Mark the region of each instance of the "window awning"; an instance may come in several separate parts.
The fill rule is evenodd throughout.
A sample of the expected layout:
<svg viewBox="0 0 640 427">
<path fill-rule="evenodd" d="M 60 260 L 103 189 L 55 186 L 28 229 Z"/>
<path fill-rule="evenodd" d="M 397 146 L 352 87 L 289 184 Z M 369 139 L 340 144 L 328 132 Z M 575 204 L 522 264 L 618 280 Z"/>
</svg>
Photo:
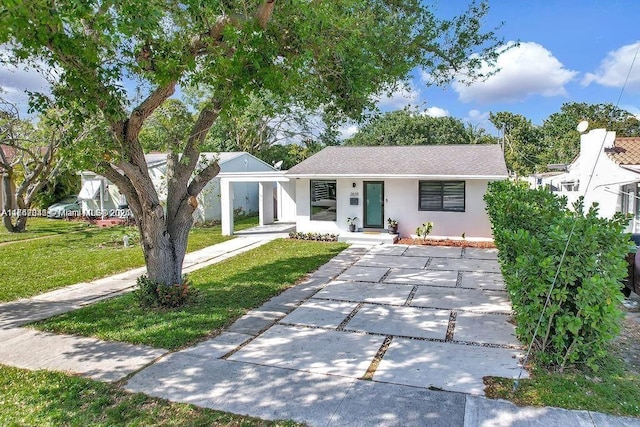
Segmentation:
<svg viewBox="0 0 640 427">
<path fill-rule="evenodd" d="M 101 179 L 96 179 L 92 180 L 86 180 L 78 196 L 78 200 L 92 200 L 96 199 L 101 187 Z"/>
</svg>

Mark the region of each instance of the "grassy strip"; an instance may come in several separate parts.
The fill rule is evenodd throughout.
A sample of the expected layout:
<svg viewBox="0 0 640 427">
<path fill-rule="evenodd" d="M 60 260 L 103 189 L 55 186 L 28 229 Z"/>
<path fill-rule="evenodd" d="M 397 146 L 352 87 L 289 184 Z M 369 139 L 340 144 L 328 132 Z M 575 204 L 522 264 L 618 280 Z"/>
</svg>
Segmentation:
<svg viewBox="0 0 640 427">
<path fill-rule="evenodd" d="M 0 243 L 19 241 L 29 239 L 67 233 L 89 228 L 86 222 L 61 220 L 42 218 L 29 218 L 27 222 L 27 231 L 20 233 L 9 233 L 4 226 L 0 225 Z"/>
<path fill-rule="evenodd" d="M 85 227 L 82 231 L 51 236 L 47 238 L 15 243 L 0 246 L 0 276 L 2 280 L 0 287 L 0 303 L 34 295 L 65 286 L 93 280 L 144 265 L 144 259 L 141 248 L 137 245 L 126 248 L 122 247 L 122 239 L 125 234 L 137 234 L 137 228 L 120 226 L 108 228 Z M 206 228 L 194 227 L 191 232 L 188 244 L 188 253 L 230 239 L 220 234 L 220 226 Z M 238 222 L 240 227 L 249 227 L 255 225 L 255 218 L 248 218 Z"/>
<path fill-rule="evenodd" d="M 530 379 L 521 379 L 517 392 L 513 392 L 513 380 L 505 378 L 485 377 L 485 392 L 488 397 L 506 399 L 523 406 L 551 406 L 569 409 L 597 411 L 617 415 L 640 417 L 640 375 L 628 371 L 620 359 L 610 356 L 601 363 L 600 369 L 596 373 L 577 370 L 561 372 L 551 372 L 539 367 L 534 367 Z"/>
<path fill-rule="evenodd" d="M 257 248 L 191 274 L 190 279 L 199 292 L 198 298 L 190 305 L 181 309 L 164 311 L 155 311 L 140 308 L 131 294 L 104 301 L 36 324 L 38 329 L 59 333 L 76 334 L 110 340 L 141 344 L 174 350 L 197 342 L 229 324 L 248 310 L 257 306 L 293 284 L 307 273 L 322 265 L 347 246 L 343 244 L 279 239 Z"/>
<path fill-rule="evenodd" d="M 212 426 L 295 426 L 294 422 L 274 422 L 197 407 L 192 405 L 173 403 L 163 399 L 149 397 L 140 393 L 135 394 L 124 391 L 113 385 L 56 372 L 40 371 L 34 372 L 0 365 L 0 425 L 21 425 L 46 426 L 61 425 L 84 426 Z"/>
</svg>

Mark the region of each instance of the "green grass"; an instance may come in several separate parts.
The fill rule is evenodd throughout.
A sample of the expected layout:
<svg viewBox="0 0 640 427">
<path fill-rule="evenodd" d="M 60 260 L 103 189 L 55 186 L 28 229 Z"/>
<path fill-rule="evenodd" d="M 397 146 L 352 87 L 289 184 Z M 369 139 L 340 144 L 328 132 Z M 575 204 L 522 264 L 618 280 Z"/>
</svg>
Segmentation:
<svg viewBox="0 0 640 427">
<path fill-rule="evenodd" d="M 569 409 L 597 411 L 611 414 L 640 417 L 640 375 L 629 371 L 623 361 L 611 355 L 602 362 L 598 372 L 589 372 L 578 370 L 566 370 L 562 373 L 558 372 L 552 372 L 540 367 L 533 367 L 530 379 L 521 379 L 517 392 L 513 392 L 513 379 L 490 377 L 485 378 L 486 392 L 488 397 L 510 400 L 519 405 L 542 406 L 551 406 Z"/>
<path fill-rule="evenodd" d="M 9 426 L 165 426 L 296 426 L 293 422 L 274 422 L 197 407 L 192 405 L 173 403 L 163 399 L 149 397 L 140 393 L 129 393 L 113 385 L 56 372 L 40 371 L 34 372 L 0 365 L 0 425 Z"/>
<path fill-rule="evenodd" d="M 121 244 L 124 234 L 137 234 L 137 228 L 123 226 L 107 228 L 88 227 L 85 223 L 80 230 L 73 229 L 74 233 L 53 234 L 46 238 L 0 245 L 0 303 L 31 296 L 61 287 L 93 280 L 144 265 L 144 258 L 139 244 L 125 249 Z M 220 234 L 220 225 L 212 227 L 192 227 L 188 244 L 189 252 L 231 239 Z M 256 220 L 252 218 L 244 218 L 238 221 L 238 227 L 246 228 L 254 225 Z M 58 224 L 84 224 L 64 221 L 46 220 Z M 53 226 L 65 229 L 62 225 Z"/>
<path fill-rule="evenodd" d="M 257 248 L 191 274 L 190 279 L 199 292 L 198 298 L 188 306 L 180 309 L 163 311 L 143 309 L 138 306 L 133 295 L 129 294 L 94 304 L 35 324 L 38 329 L 60 333 L 85 335 L 102 339 L 148 345 L 173 350 L 190 345 L 216 333 L 218 329 L 227 325 L 250 309 L 256 307 L 293 284 L 307 273 L 322 265 L 346 247 L 342 244 L 279 239 Z"/>
<path fill-rule="evenodd" d="M 0 224 L 0 243 L 17 241 L 72 232 L 88 228 L 88 224 L 84 222 L 60 220 L 43 218 L 29 218 L 27 222 L 27 230 L 22 233 L 9 233 L 4 226 Z"/>
</svg>

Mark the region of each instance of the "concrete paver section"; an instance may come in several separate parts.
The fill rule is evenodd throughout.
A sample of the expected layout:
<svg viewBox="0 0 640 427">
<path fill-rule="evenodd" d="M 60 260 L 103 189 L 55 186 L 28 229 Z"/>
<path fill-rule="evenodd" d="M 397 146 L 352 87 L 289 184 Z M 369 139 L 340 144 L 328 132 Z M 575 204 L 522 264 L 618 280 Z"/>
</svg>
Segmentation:
<svg viewBox="0 0 640 427">
<path fill-rule="evenodd" d="M 428 265 L 428 269 L 447 270 L 467 271 L 486 272 L 500 273 L 500 270 L 498 262 L 494 260 L 474 259 L 469 259 L 465 258 L 461 259 L 432 257 Z"/>
<path fill-rule="evenodd" d="M 465 249 L 463 257 L 465 258 L 478 259 L 482 259 L 497 260 L 498 249 L 489 248 L 477 248 L 469 247 Z"/>
<path fill-rule="evenodd" d="M 523 355 L 517 350 L 485 347 L 399 338 L 394 338 L 379 365 L 373 377 L 374 381 L 380 381 L 426 388 L 433 387 L 441 389 L 479 395 L 484 393 L 483 377 L 487 375 L 509 377 L 517 377 L 519 370 L 516 361 Z"/>
<path fill-rule="evenodd" d="M 462 254 L 462 248 L 458 247 L 429 246 L 411 246 L 404 252 L 403 256 L 428 257 L 432 257 L 461 258 Z"/>
<path fill-rule="evenodd" d="M 500 313 L 510 313 L 512 309 L 510 301 L 506 292 L 498 291 L 452 288 L 444 288 L 419 286 L 410 304 L 412 306 L 433 308 L 466 310 L 470 311 Z"/>
<path fill-rule="evenodd" d="M 365 374 L 373 358 L 384 341 L 384 337 L 340 332 L 327 330 L 298 327 L 275 325 L 228 358 L 231 360 L 325 374 L 337 375 L 358 378 Z"/>
<path fill-rule="evenodd" d="M 336 329 L 345 319 L 358 305 L 356 302 L 345 302 L 325 301 L 311 300 L 306 302 L 284 318 L 280 323 L 302 325 Z"/>
<path fill-rule="evenodd" d="M 336 278 L 343 281 L 348 280 L 357 281 L 372 282 L 376 282 L 380 281 L 385 274 L 389 271 L 389 267 L 374 267 L 352 266 L 345 271 Z"/>
<path fill-rule="evenodd" d="M 379 283 L 351 282 L 336 281 L 331 282 L 320 291 L 314 295 L 314 299 L 328 299 L 385 304 L 403 305 L 407 300 L 411 293 L 413 287 L 408 285 Z"/>
<path fill-rule="evenodd" d="M 446 337 L 450 314 L 449 310 L 441 310 L 423 309 L 411 307 L 403 307 L 372 305 L 364 305 L 346 325 L 343 329 L 389 335 L 439 339 L 444 340 Z"/>
<path fill-rule="evenodd" d="M 483 289 L 492 290 L 505 290 L 505 284 L 501 274 L 499 273 L 465 272 L 461 273 L 462 277 L 460 287 L 465 288 Z"/>
<path fill-rule="evenodd" d="M 457 312 L 453 337 L 454 341 L 472 342 L 484 344 L 493 344 L 517 347 L 521 345 L 515 335 L 515 325 L 511 323 L 510 316 L 499 314 Z"/>
<path fill-rule="evenodd" d="M 429 259 L 428 257 L 420 257 L 398 256 L 389 255 L 367 254 L 362 256 L 360 260 L 355 263 L 355 266 L 361 267 L 365 266 L 370 267 L 405 268 L 410 268 L 421 269 L 425 267 Z"/>
<path fill-rule="evenodd" d="M 456 287 L 458 275 L 457 271 L 439 271 L 427 270 L 405 269 L 401 269 L 393 268 L 383 280 L 386 283 L 397 283 L 413 285 L 424 285 L 450 287 Z"/>
</svg>

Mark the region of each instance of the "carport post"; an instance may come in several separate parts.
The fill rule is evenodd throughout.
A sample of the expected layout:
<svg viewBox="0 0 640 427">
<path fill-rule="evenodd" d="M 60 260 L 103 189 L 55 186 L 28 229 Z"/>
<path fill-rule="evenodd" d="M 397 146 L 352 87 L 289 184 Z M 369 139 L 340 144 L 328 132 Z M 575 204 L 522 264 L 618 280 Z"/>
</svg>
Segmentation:
<svg viewBox="0 0 640 427">
<path fill-rule="evenodd" d="M 233 186 L 229 179 L 221 178 L 220 183 L 221 207 L 221 219 L 222 235 L 229 236 L 233 235 L 234 224 L 233 211 Z"/>
<path fill-rule="evenodd" d="M 259 182 L 259 225 L 273 224 L 274 220 L 274 214 L 273 191 L 273 182 Z"/>
</svg>

